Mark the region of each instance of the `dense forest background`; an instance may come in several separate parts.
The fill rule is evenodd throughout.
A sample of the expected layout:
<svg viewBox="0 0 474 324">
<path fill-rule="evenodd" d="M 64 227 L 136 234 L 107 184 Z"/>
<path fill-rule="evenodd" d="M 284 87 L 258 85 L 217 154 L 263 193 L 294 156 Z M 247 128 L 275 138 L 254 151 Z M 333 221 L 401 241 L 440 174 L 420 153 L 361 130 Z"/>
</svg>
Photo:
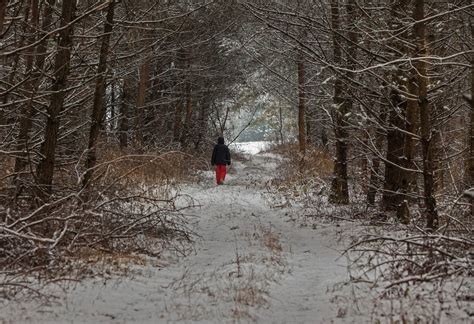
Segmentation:
<svg viewBox="0 0 474 324">
<path fill-rule="evenodd" d="M 61 249 L 71 252 L 86 245 L 129 250 L 136 234 L 148 231 L 161 238 L 169 227 L 186 233 L 179 217 L 164 217 L 175 212 L 172 193 L 163 194 L 163 183 L 170 184 L 179 172 L 187 173 L 190 167 L 206 168 L 209 153 L 217 136 L 224 135 L 228 141 L 262 139 L 285 145 L 296 143 L 294 166 L 301 173 L 323 155 L 332 169 L 326 194 L 333 205 L 363 204 L 382 213 L 394 213 L 396 222 L 417 224 L 426 236 L 441 231 L 465 238 L 456 244 L 472 246 L 474 179 L 474 68 L 474 22 L 472 1 L 402 0 L 299 0 L 285 1 L 205 0 L 159 1 L 137 0 L 78 1 L 74 0 L 0 0 L 0 261 L 4 274 L 12 274 L 20 268 L 53 267 Z M 157 190 L 141 187 L 140 182 L 150 182 Z"/>
</svg>

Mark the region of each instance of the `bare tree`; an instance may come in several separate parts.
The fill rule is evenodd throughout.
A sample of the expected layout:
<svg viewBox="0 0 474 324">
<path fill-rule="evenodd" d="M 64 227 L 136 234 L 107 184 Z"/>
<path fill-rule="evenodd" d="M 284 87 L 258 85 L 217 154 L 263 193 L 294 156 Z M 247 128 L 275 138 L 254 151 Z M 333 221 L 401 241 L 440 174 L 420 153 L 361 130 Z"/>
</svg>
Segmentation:
<svg viewBox="0 0 474 324">
<path fill-rule="evenodd" d="M 474 54 L 471 52 L 471 69 L 470 67 L 471 74 L 470 78 L 471 84 L 471 89 L 470 98 L 468 98 L 468 102 L 470 106 L 470 111 L 469 115 L 470 119 L 469 130 L 469 182 L 470 189 L 474 188 Z M 471 39 L 474 40 L 474 23 L 471 18 L 470 24 L 471 34 Z M 474 197 L 470 197 L 471 211 L 471 216 L 474 216 Z"/>
<path fill-rule="evenodd" d="M 428 74 L 427 63 L 423 60 L 417 60 L 416 67 L 418 74 L 417 80 L 419 109 L 421 130 L 421 139 L 423 167 L 424 191 L 424 197 L 426 212 L 427 229 L 435 230 L 438 226 L 438 216 L 435 197 L 434 196 L 434 162 L 433 151 L 434 139 L 432 127 L 431 116 L 432 109 L 428 97 Z M 425 17 L 424 12 L 424 0 L 419 0 L 415 2 L 414 14 L 413 12 L 415 22 L 414 29 L 414 33 L 416 40 L 417 53 L 421 58 L 427 55 L 425 30 L 427 30 L 423 21 Z"/>
<path fill-rule="evenodd" d="M 96 149 L 99 133 L 102 127 L 106 108 L 104 102 L 107 75 L 107 61 L 109 50 L 110 39 L 113 28 L 115 7 L 115 0 L 111 0 L 108 6 L 106 18 L 104 25 L 104 32 L 102 38 L 102 42 L 100 50 L 98 67 L 97 68 L 97 75 L 91 118 L 91 123 L 85 168 L 86 170 L 82 180 L 82 186 L 87 187 L 93 175 L 97 159 L 97 154 Z"/>
<path fill-rule="evenodd" d="M 348 133 L 347 132 L 347 115 L 349 111 L 348 101 L 344 100 L 343 87 L 343 82 L 340 75 L 335 75 L 336 79 L 334 85 L 334 129 L 336 145 L 336 156 L 334 168 L 334 177 L 332 182 L 330 200 L 335 203 L 346 204 L 349 202 L 349 198 L 347 166 Z M 339 0 L 331 0 L 331 18 L 333 37 L 333 61 L 336 66 L 342 66 L 342 44 Z"/>
<path fill-rule="evenodd" d="M 298 134 L 299 148 L 300 152 L 304 157 L 306 150 L 306 127 L 305 129 L 306 123 L 305 121 L 306 117 L 306 105 L 305 82 L 305 65 L 303 60 L 303 56 L 301 52 L 299 52 L 298 57 L 297 65 L 298 77 L 298 101 L 299 99 L 298 106 Z"/>
<path fill-rule="evenodd" d="M 72 42 L 73 28 L 74 24 L 72 24 L 75 12 L 75 1 L 71 0 L 64 0 L 62 4 L 61 15 L 61 28 L 58 38 L 57 53 L 55 59 L 55 63 L 54 80 L 51 89 L 50 105 L 47 109 L 48 117 L 44 135 L 44 139 L 40 151 L 41 158 L 37 168 L 37 176 L 38 186 L 37 195 L 41 200 L 45 200 L 51 192 L 51 187 L 53 178 L 56 152 L 60 122 L 60 114 L 64 106 L 64 101 L 66 94 L 67 80 L 70 70 L 70 61 Z"/>
<path fill-rule="evenodd" d="M 390 105 L 388 116 L 387 143 L 387 151 L 385 167 L 385 174 L 383 200 L 383 205 L 386 210 L 393 210 L 406 211 L 406 209 L 401 207 L 406 197 L 409 182 L 406 167 L 405 151 L 406 145 L 406 121 L 407 101 L 401 91 L 406 90 L 404 81 L 405 77 L 401 66 L 396 69 L 393 75 L 392 84 L 389 95 Z M 408 2 L 405 0 L 399 0 L 392 5 L 391 12 L 394 21 L 393 32 L 395 35 L 398 30 L 403 29 L 404 25 L 403 19 L 406 17 L 402 11 L 402 8 L 408 8 Z M 407 51 L 404 41 L 406 37 L 406 30 L 399 37 L 402 39 L 396 39 L 396 46 L 392 53 L 395 56 L 406 53 Z M 407 214 L 399 215 L 400 219 L 407 218 Z"/>
<path fill-rule="evenodd" d="M 27 163 L 28 137 L 32 123 L 31 119 L 34 113 L 33 101 L 39 77 L 38 73 L 42 68 L 44 61 L 44 53 L 46 49 L 43 45 L 42 48 L 38 48 L 39 55 L 35 66 L 36 74 L 33 70 L 33 62 L 35 58 L 35 50 L 36 34 L 39 24 L 39 2 L 36 0 L 31 0 L 29 6 L 31 9 L 31 16 L 28 31 L 29 36 L 27 42 L 29 46 L 25 53 L 25 74 L 24 76 L 27 81 L 26 89 L 30 94 L 30 99 L 26 103 L 22 105 L 19 126 L 20 129 L 18 138 L 17 149 L 20 152 L 15 160 L 15 174 L 14 179 L 17 180 L 18 173 L 23 170 Z M 48 3 L 45 10 L 45 16 L 44 21 L 50 24 L 51 8 Z M 17 194 L 20 193 L 21 181 L 16 182 Z M 47 27 L 44 22 L 42 26 Z"/>
<path fill-rule="evenodd" d="M 149 59 L 145 59 L 143 63 L 140 68 L 139 78 L 139 82 L 137 98 L 136 109 L 137 121 L 136 125 L 137 133 L 137 140 L 140 145 L 142 145 L 144 141 L 143 134 L 144 123 L 145 117 L 144 118 L 145 111 L 146 93 L 148 88 L 149 82 L 149 75 L 150 63 Z"/>
<path fill-rule="evenodd" d="M 122 89 L 122 94 L 120 106 L 119 125 L 119 141 L 121 149 L 125 149 L 129 144 L 129 123 L 131 103 L 131 80 L 129 76 L 125 76 L 123 80 Z"/>
<path fill-rule="evenodd" d="M 4 21 L 6 10 L 8 4 L 8 0 L 0 0 L 0 36 L 3 32 L 3 29 Z"/>
</svg>

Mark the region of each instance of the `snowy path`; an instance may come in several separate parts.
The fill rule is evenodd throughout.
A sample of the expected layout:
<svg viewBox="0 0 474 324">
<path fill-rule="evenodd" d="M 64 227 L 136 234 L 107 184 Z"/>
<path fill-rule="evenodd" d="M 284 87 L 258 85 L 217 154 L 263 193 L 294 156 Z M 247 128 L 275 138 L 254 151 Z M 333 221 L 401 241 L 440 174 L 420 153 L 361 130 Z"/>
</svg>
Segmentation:
<svg viewBox="0 0 474 324">
<path fill-rule="evenodd" d="M 231 322 L 288 323 L 326 323 L 337 319 L 337 307 L 330 302 L 332 285 L 345 279 L 346 273 L 342 260 L 336 261 L 339 254 L 335 249 L 334 229 L 318 230 L 298 227 L 287 219 L 286 212 L 297 213 L 297 210 L 272 209 L 263 196 L 265 183 L 272 178 L 278 160 L 269 155 L 255 155 L 246 164 L 236 163 L 224 186 L 214 186 L 212 172 L 207 172 L 200 184 L 183 188 L 183 192 L 195 198 L 202 207 L 186 211 L 196 218 L 195 230 L 198 236 L 195 253 L 161 268 L 147 265 L 135 270 L 132 278 L 112 278 L 86 281 L 68 289 L 64 294 L 64 299 L 50 305 L 24 304 L 20 306 L 8 305 L 0 307 L 0 322 L 11 323 L 25 322 L 30 323 L 130 323 L 205 322 L 218 323 Z"/>
</svg>

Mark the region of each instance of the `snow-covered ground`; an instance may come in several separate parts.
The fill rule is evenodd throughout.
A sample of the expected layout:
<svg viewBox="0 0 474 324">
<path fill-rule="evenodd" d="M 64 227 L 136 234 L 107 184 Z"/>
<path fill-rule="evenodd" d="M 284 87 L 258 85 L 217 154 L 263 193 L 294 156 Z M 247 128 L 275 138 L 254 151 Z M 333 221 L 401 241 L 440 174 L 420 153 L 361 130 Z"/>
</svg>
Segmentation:
<svg viewBox="0 0 474 324">
<path fill-rule="evenodd" d="M 254 155 L 248 162 L 233 164 L 223 186 L 215 186 L 213 171 L 204 172 L 199 183 L 182 188 L 182 193 L 193 197 L 202 206 L 187 210 L 188 215 L 195 220 L 193 228 L 197 235 L 194 253 L 182 258 L 165 258 L 133 266 L 128 276 L 111 275 L 104 278 L 90 279 L 53 291 L 59 298 L 45 304 L 36 300 L 20 303 L 6 303 L 0 306 L 0 323 L 152 323 L 185 322 L 220 323 L 235 322 L 284 323 L 326 323 L 343 321 L 337 305 L 330 302 L 334 297 L 334 284 L 348 279 L 344 259 L 340 259 L 335 236 L 335 227 L 302 228 L 289 221 L 288 214 L 298 214 L 298 207 L 272 208 L 265 197 L 265 185 L 274 175 L 279 160 L 270 154 Z M 186 205 L 185 198 L 178 204 Z"/>
<path fill-rule="evenodd" d="M 270 147 L 271 143 L 272 142 L 264 141 L 255 141 L 253 142 L 235 142 L 229 145 L 230 149 L 239 151 L 248 154 L 254 155 Z"/>
</svg>

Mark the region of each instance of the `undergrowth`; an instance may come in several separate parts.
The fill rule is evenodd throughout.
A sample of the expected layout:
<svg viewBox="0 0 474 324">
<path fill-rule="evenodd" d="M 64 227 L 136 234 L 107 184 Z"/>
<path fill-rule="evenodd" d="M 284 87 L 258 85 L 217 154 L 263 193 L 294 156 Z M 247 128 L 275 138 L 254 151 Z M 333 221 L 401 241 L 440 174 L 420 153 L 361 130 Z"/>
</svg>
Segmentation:
<svg viewBox="0 0 474 324">
<path fill-rule="evenodd" d="M 340 307 L 340 317 L 370 312 L 372 321 L 376 323 L 387 321 L 405 323 L 438 323 L 455 320 L 468 321 L 474 317 L 474 274 L 473 270 L 474 256 L 474 242 L 472 238 L 472 223 L 467 206 L 449 200 L 441 201 L 439 206 L 440 226 L 437 231 L 428 232 L 423 229 L 424 219 L 422 201 L 412 208 L 411 224 L 401 224 L 394 215 L 377 206 L 370 206 L 365 203 L 365 185 L 358 179 L 351 179 L 350 195 L 351 203 L 347 205 L 335 205 L 328 202 L 333 164 L 328 153 L 317 149 L 309 149 L 303 160 L 295 144 L 275 147 L 271 151 L 284 157 L 278 171 L 279 176 L 268 189 L 271 194 L 267 196 L 274 208 L 286 208 L 296 204 L 303 207 L 303 212 L 293 216 L 289 208 L 288 217 L 301 226 L 307 226 L 316 229 L 323 223 L 331 222 L 339 226 L 337 231 L 346 248 L 344 254 L 348 261 L 350 280 L 341 284 L 342 291 L 335 301 Z M 352 176 L 364 173 L 353 166 Z"/>
<path fill-rule="evenodd" d="M 10 178 L 7 170 L 0 183 L 0 298 L 12 298 L 22 291 L 42 295 L 42 286 L 65 279 L 79 278 L 85 275 L 95 275 L 102 272 L 94 270 L 99 265 L 109 264 L 109 269 L 118 269 L 118 265 L 134 263 L 141 264 L 149 257 L 158 258 L 165 249 L 172 249 L 175 253 L 186 254 L 191 250 L 192 234 L 187 225 L 187 220 L 181 209 L 191 207 L 193 203 L 190 199 L 190 205 L 178 208 L 175 202 L 180 195 L 178 184 L 193 180 L 194 171 L 206 164 L 202 159 L 177 151 L 148 152 L 144 154 L 109 148 L 99 158 L 91 184 L 85 188 L 80 186 L 83 172 L 78 164 L 61 166 L 54 179 L 54 190 L 46 204 L 36 204 L 34 197 L 34 174 L 22 176 L 23 187 L 20 194 L 12 194 L 16 188 Z"/>
</svg>

